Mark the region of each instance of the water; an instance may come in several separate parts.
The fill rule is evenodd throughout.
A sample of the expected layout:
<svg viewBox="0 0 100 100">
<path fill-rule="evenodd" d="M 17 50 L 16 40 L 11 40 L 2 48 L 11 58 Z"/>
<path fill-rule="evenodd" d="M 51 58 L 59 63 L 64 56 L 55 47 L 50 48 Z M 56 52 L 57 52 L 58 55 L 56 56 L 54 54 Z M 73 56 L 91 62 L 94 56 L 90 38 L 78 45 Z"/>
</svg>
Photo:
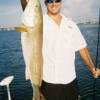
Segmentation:
<svg viewBox="0 0 100 100">
<path fill-rule="evenodd" d="M 10 88 L 12 100 L 32 100 L 32 89 L 30 81 L 26 81 L 24 76 L 25 76 L 24 70 L 25 72 L 25 66 L 23 58 L 21 46 L 20 41 L 20 33 L 13 31 L 0 31 L 0 80 L 1 80 L 5 77 L 10 75 L 14 75 L 14 79 L 12 83 L 10 84 Z M 79 85 L 79 90 L 81 98 L 81 100 L 93 100 L 93 82 L 94 80 L 90 72 L 87 67 L 81 59 L 78 52 L 77 54 L 76 52 L 76 65 L 77 77 Z M 95 63 L 96 55 L 96 49 L 97 39 L 98 27 L 94 25 L 81 25 L 80 28 L 88 44 L 88 48 L 92 57 Z M 99 82 L 100 84 L 100 79 L 99 77 L 96 81 L 96 85 L 95 87 L 96 91 L 95 100 L 100 100 L 100 87 Z M 0 85 L 0 100 L 7 100 L 7 93 L 6 88 L 5 86 L 1 87 Z M 100 66 L 100 56 L 99 57 L 98 66 Z M 100 51 L 99 54 L 100 55 Z"/>
<path fill-rule="evenodd" d="M 78 53 L 76 55 L 77 60 L 76 58 L 76 66 L 77 76 L 79 84 L 80 93 L 82 100 L 94 100 L 93 97 L 93 88 L 94 80 L 90 72 L 87 67 L 87 66 L 81 59 Z M 83 34 L 83 35 L 85 38 L 87 42 L 88 46 L 88 48 L 95 64 L 96 60 L 96 51 L 97 47 L 98 35 L 98 26 L 96 25 L 82 25 L 80 26 L 79 26 Z M 100 84 L 100 77 L 96 80 L 95 91 L 95 100 L 100 100 L 100 87 L 99 82 Z M 99 49 L 98 64 L 99 69 L 100 67 L 100 51 Z M 100 50 L 100 46 L 99 44 L 99 48 Z"/>
<path fill-rule="evenodd" d="M 0 35 L 0 80 L 1 80 L 5 77 L 10 75 L 14 75 L 14 79 L 11 85 L 10 84 L 10 88 L 12 99 L 13 100 L 31 100 L 32 96 L 32 88 L 30 82 L 31 81 L 26 81 L 24 75 L 24 69 L 25 71 L 24 66 L 26 64 L 24 64 L 22 52 L 21 48 L 20 39 L 20 33 L 18 33 L 14 31 L 4 31 L 2 32 L 1 30 Z M 6 87 L 0 87 L 0 100 L 7 100 L 7 94 Z"/>
</svg>

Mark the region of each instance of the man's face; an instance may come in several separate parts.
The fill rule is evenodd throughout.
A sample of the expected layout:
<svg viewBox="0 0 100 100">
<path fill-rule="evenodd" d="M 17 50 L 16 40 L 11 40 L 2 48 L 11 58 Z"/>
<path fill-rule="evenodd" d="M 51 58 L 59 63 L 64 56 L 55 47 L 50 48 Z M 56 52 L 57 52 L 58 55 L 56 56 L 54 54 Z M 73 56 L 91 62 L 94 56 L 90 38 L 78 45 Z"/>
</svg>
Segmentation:
<svg viewBox="0 0 100 100">
<path fill-rule="evenodd" d="M 61 8 L 61 2 L 50 2 L 52 3 L 47 3 L 47 8 L 48 12 L 54 15 L 59 13 Z"/>
</svg>

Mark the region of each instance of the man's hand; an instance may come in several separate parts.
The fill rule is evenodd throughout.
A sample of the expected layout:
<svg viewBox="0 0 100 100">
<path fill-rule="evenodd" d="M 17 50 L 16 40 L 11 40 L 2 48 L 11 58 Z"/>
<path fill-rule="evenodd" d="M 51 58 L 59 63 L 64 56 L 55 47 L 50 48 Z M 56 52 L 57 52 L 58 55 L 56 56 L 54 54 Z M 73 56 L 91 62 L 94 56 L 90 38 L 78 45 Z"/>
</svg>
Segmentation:
<svg viewBox="0 0 100 100">
<path fill-rule="evenodd" d="M 36 85 L 34 85 L 33 88 L 34 88 L 33 91 L 34 95 L 33 93 L 33 100 L 45 100 L 45 99 L 40 90 L 40 87 Z"/>
<path fill-rule="evenodd" d="M 100 69 L 96 68 L 93 68 L 93 76 L 94 78 L 98 78 L 100 74 Z"/>
<path fill-rule="evenodd" d="M 45 100 L 44 96 L 41 94 L 41 100 Z"/>
<path fill-rule="evenodd" d="M 23 11 L 24 11 L 27 4 L 27 0 L 21 0 L 21 3 Z"/>
<path fill-rule="evenodd" d="M 88 67 L 92 73 L 94 78 L 98 78 L 98 77 L 100 74 L 100 69 L 96 68 L 91 57 L 87 48 L 84 48 L 80 50 L 80 54 L 82 58 L 88 66 Z"/>
</svg>

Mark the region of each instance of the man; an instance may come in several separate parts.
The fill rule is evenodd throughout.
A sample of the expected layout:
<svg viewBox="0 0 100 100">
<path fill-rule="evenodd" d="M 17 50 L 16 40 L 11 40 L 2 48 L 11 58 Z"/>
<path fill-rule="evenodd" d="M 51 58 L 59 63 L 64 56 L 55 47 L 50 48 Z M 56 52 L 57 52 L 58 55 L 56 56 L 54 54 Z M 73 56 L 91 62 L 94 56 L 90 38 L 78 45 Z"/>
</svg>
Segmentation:
<svg viewBox="0 0 100 100">
<path fill-rule="evenodd" d="M 87 45 L 79 29 L 75 23 L 71 20 L 70 20 L 60 13 L 61 8 L 62 4 L 61 0 L 45 0 L 45 4 L 47 8 L 47 14 L 44 15 L 43 20 L 43 43 L 43 62 L 44 60 L 43 67 L 43 79 L 41 87 L 41 92 L 46 100 L 77 100 L 78 98 L 78 89 L 76 76 L 75 67 L 74 60 L 75 62 L 75 52 L 79 51 L 80 54 L 83 59 L 92 73 L 95 79 L 96 78 L 99 76 L 100 72 L 100 70 L 99 69 L 95 69 L 95 65 L 94 65 L 90 56 L 87 48 L 86 47 Z M 23 8 L 25 7 L 22 3 Z"/>
</svg>

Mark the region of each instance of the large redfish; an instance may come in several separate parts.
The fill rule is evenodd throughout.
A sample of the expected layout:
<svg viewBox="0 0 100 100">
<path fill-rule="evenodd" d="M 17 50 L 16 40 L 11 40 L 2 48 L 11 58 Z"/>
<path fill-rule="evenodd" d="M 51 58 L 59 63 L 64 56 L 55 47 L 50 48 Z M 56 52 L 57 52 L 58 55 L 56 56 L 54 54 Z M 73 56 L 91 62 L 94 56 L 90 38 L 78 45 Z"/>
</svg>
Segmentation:
<svg viewBox="0 0 100 100">
<path fill-rule="evenodd" d="M 26 78 L 31 80 L 31 81 L 33 88 L 33 92 L 34 92 L 33 96 L 37 98 L 36 100 L 40 100 L 40 95 L 39 88 L 37 88 L 41 85 L 42 75 L 42 68 L 43 70 L 42 66 L 43 62 L 42 54 L 42 50 L 43 34 L 43 18 L 41 6 L 39 0 L 29 0 L 27 5 L 23 14 L 22 22 L 23 26 L 19 27 L 16 27 L 16 30 L 22 32 L 21 35 L 21 39 L 23 54 L 25 62 L 26 68 Z M 34 100 L 34 98 L 32 99 Z"/>
</svg>

